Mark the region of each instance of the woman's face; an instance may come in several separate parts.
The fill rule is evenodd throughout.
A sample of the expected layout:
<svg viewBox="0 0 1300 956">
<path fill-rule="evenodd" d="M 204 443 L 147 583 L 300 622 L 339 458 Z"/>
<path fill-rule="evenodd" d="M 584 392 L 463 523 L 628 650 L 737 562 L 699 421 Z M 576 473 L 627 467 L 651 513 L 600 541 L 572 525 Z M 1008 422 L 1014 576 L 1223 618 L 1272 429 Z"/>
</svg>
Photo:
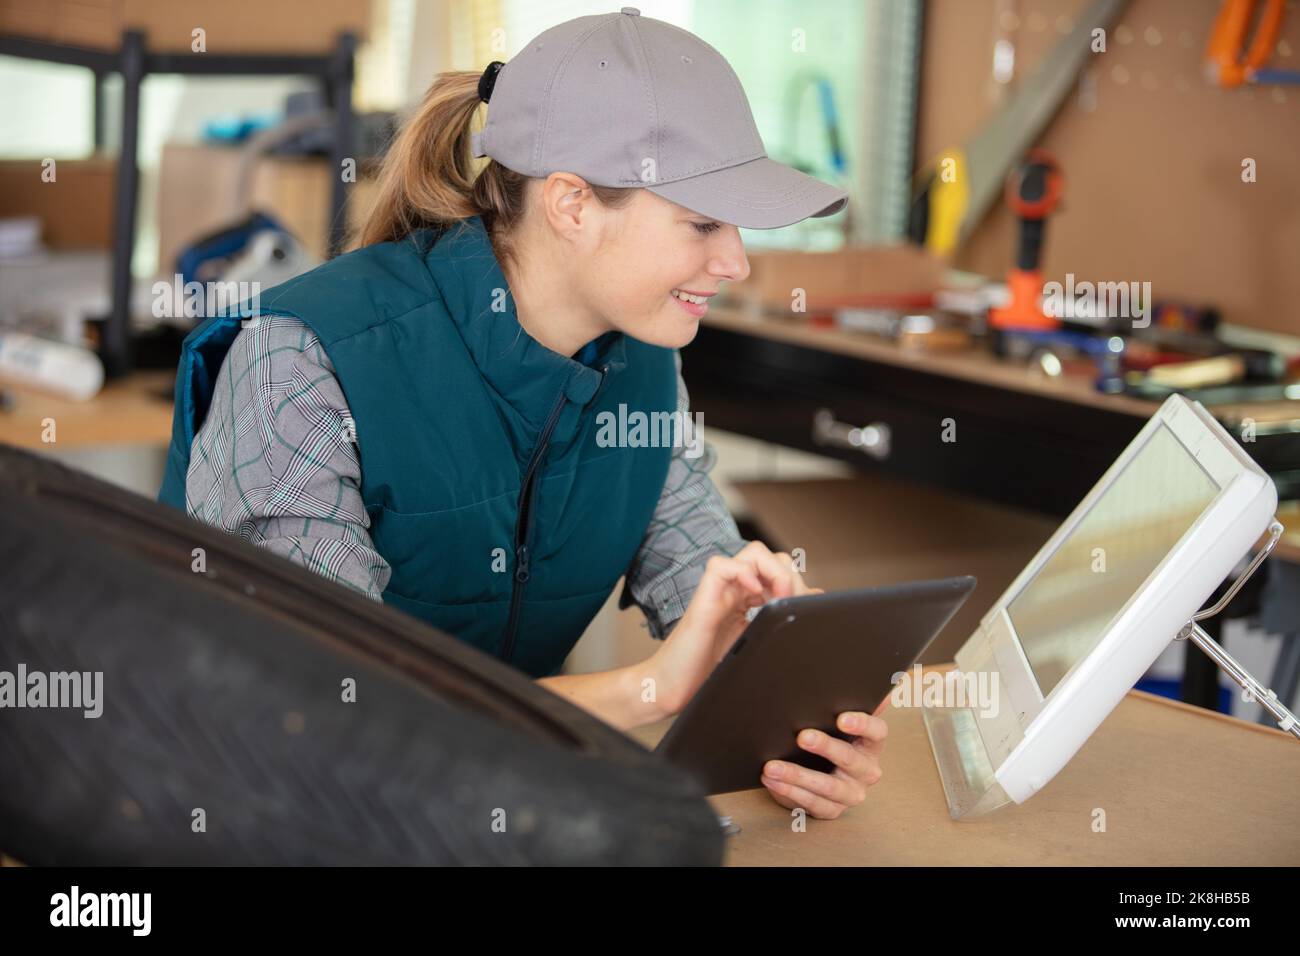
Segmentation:
<svg viewBox="0 0 1300 956">
<path fill-rule="evenodd" d="M 588 306 L 612 327 L 645 343 L 677 349 L 692 341 L 708 305 L 708 297 L 718 292 L 722 281 L 743 281 L 750 271 L 738 228 L 693 212 L 644 189 L 637 189 L 631 202 L 619 210 L 602 209 L 598 241 L 581 245 L 587 262 L 575 265 L 575 279 Z M 680 298 L 679 293 L 694 294 L 699 304 Z"/>
</svg>

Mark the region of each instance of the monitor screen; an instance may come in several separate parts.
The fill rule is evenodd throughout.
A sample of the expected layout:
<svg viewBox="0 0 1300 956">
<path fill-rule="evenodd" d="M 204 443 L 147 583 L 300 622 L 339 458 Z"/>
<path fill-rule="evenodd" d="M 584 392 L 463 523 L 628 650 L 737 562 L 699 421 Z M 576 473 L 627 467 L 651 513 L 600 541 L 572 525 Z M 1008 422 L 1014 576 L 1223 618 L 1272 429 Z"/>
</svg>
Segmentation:
<svg viewBox="0 0 1300 956">
<path fill-rule="evenodd" d="M 1218 494 L 1219 486 L 1163 423 L 1156 429 L 1053 554 L 1006 608 L 1044 699 L 1077 661 L 1089 654 L 1105 634 L 1107 626 Z"/>
</svg>

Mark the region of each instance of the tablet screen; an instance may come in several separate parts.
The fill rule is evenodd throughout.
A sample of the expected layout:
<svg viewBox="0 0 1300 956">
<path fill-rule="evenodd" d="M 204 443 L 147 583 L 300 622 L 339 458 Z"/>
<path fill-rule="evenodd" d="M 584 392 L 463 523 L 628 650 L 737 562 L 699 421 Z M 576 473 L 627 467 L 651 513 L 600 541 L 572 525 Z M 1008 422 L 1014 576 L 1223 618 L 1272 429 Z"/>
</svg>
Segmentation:
<svg viewBox="0 0 1300 956">
<path fill-rule="evenodd" d="M 1044 699 L 1077 661 L 1087 655 L 1104 636 L 1107 626 L 1219 493 L 1219 486 L 1165 425 L 1159 426 L 1063 542 L 1006 608 Z"/>
</svg>

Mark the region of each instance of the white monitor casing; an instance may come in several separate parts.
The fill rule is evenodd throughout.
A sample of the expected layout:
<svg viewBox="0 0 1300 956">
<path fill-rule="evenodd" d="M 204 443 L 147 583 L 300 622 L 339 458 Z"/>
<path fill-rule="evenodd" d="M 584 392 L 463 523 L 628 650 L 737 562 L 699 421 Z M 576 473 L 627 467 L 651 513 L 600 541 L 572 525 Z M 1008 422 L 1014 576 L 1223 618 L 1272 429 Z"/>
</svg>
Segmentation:
<svg viewBox="0 0 1300 956">
<path fill-rule="evenodd" d="M 995 715 L 977 710 L 973 714 L 998 783 L 1013 801 L 1022 803 L 1043 787 L 1061 770 L 1268 528 L 1278 503 L 1273 482 L 1201 405 L 1176 395 L 1169 398 L 984 616 L 978 629 L 956 654 L 957 668 L 966 675 L 995 674 L 1000 697 Z M 1110 622 L 1098 644 L 1069 668 L 1044 699 L 1006 608 L 1046 564 L 1154 434 L 1164 426 L 1218 486 L 1220 491 Z"/>
</svg>

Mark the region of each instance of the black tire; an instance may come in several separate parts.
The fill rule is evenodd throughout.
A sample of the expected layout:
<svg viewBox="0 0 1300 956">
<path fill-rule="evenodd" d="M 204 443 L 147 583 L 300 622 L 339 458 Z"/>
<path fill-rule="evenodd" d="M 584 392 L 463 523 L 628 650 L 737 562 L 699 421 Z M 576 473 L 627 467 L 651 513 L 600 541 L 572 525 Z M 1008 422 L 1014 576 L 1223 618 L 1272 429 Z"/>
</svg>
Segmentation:
<svg viewBox="0 0 1300 956">
<path fill-rule="evenodd" d="M 87 719 L 79 709 L 0 708 L 0 850 L 28 864 L 718 864 L 724 844 L 718 821 L 696 784 L 627 737 L 465 643 L 175 510 L 34 455 L 0 445 L 0 671 L 103 672 L 102 717 Z M 356 702 L 342 702 L 344 678 L 356 680 Z M 191 571 L 196 547 L 206 551 L 206 572 Z M 194 832 L 197 808 L 205 812 L 206 831 Z"/>
</svg>

